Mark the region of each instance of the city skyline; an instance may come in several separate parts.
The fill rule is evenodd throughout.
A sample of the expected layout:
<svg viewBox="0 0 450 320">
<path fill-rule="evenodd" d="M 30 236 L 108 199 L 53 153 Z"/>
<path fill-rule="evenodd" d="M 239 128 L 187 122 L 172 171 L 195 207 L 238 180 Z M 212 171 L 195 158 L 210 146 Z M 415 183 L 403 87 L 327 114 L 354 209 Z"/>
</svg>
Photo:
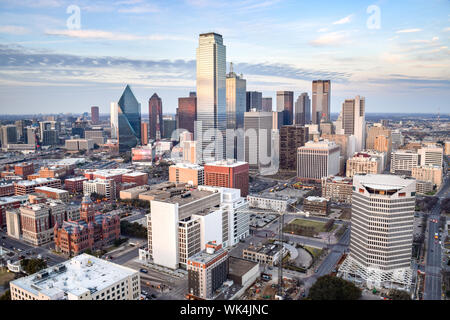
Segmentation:
<svg viewBox="0 0 450 320">
<path fill-rule="evenodd" d="M 219 3 L 205 0 L 200 1 L 150 2 L 141 0 L 108 2 L 104 1 L 79 1 L 73 5 L 80 7 L 80 29 L 68 29 L 67 23 L 71 14 L 65 12 L 72 3 L 64 0 L 42 1 L 17 1 L 1 0 L 0 4 L 2 21 L 0 28 L 1 94 L 6 114 L 42 113 L 56 113 L 82 109 L 88 111 L 92 105 L 99 105 L 101 114 L 108 113 L 108 107 L 126 84 L 131 84 L 138 100 L 143 105 L 155 91 L 162 99 L 167 113 L 175 113 L 178 99 L 195 90 L 195 51 L 198 34 L 214 31 L 223 35 L 227 48 L 227 63 L 233 62 L 236 74 L 244 73 L 248 91 L 259 91 L 275 101 L 276 91 L 294 91 L 294 99 L 303 92 L 311 93 L 311 81 L 318 79 L 328 79 L 332 81 L 331 112 L 337 113 L 345 99 L 359 95 L 367 97 L 367 112 L 420 112 L 425 109 L 431 112 L 444 111 L 449 97 L 448 18 L 448 4 L 442 1 L 432 1 L 425 4 L 381 1 L 373 3 L 347 2 L 338 6 L 333 3 L 320 9 L 311 4 L 288 1 L 252 1 Z M 380 10 L 380 29 L 373 29 L 369 19 L 374 13 L 368 9 L 372 4 Z M 301 10 L 307 18 L 299 19 L 295 14 Z M 236 24 L 228 23 L 233 16 Z M 407 4 L 408 15 L 403 14 Z"/>
</svg>

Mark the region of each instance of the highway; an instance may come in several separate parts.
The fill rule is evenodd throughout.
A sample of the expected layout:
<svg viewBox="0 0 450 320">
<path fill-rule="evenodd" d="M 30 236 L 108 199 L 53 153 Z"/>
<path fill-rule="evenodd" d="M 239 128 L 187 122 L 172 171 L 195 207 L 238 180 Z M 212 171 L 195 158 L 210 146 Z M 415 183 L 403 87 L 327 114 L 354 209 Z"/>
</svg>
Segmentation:
<svg viewBox="0 0 450 320">
<path fill-rule="evenodd" d="M 440 215 L 441 208 L 440 203 L 441 199 L 448 197 L 448 194 L 450 185 L 448 177 L 446 175 L 443 186 L 436 195 L 440 199 L 433 209 L 428 219 L 427 253 L 425 271 L 425 279 L 424 300 L 442 300 L 442 277 L 441 273 L 442 265 L 442 248 L 438 241 L 442 240 L 440 231 L 439 233 Z M 440 238 L 436 240 L 434 237 L 437 232 Z M 432 222 L 432 220 L 437 220 L 437 223 Z"/>
</svg>

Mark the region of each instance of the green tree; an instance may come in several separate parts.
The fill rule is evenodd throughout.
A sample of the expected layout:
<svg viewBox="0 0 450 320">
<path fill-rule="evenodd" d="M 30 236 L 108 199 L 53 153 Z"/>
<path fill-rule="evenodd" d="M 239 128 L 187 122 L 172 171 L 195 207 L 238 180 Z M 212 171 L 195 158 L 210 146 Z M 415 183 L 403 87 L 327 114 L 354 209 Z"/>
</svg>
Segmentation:
<svg viewBox="0 0 450 320">
<path fill-rule="evenodd" d="M 400 290 L 393 289 L 389 291 L 388 296 L 390 298 L 393 300 L 411 300 L 411 296 L 407 292 Z"/>
<path fill-rule="evenodd" d="M 2 296 L 0 296 L 0 300 L 11 300 L 11 296 L 10 291 L 8 288 Z"/>
<path fill-rule="evenodd" d="M 358 300 L 361 296 L 361 290 L 352 283 L 341 278 L 328 275 L 326 275 L 319 278 L 310 289 L 308 298 L 312 300 Z"/>
<path fill-rule="evenodd" d="M 21 266 L 24 271 L 28 274 L 33 274 L 47 267 L 47 263 L 45 260 L 39 259 L 25 259 L 21 260 Z"/>
</svg>

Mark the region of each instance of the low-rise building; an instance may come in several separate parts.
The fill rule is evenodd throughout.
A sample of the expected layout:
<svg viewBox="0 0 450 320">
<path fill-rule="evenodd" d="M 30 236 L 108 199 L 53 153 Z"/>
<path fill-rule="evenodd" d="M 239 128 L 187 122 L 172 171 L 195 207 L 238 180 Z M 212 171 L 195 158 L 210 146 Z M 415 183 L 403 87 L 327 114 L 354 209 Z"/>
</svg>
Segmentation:
<svg viewBox="0 0 450 320">
<path fill-rule="evenodd" d="M 138 199 L 140 194 L 145 192 L 149 190 L 151 186 L 147 185 L 142 185 L 144 186 L 139 186 L 124 190 L 121 190 L 120 193 L 120 199 L 123 200 Z"/>
<path fill-rule="evenodd" d="M 353 180 L 351 178 L 347 178 L 332 176 L 327 177 L 322 177 L 322 197 L 323 197 L 331 201 L 338 202 L 351 203 L 352 195 L 353 190 L 352 189 Z"/>
<path fill-rule="evenodd" d="M 436 185 L 438 189 L 442 183 L 442 175 L 443 173 L 442 166 L 430 165 L 426 165 L 422 166 L 417 166 L 412 168 L 411 172 L 411 176 L 417 180 L 424 181 L 428 181 L 435 185 Z"/>
<path fill-rule="evenodd" d="M 169 167 L 169 181 L 177 183 L 185 183 L 194 186 L 204 185 L 204 169 L 201 165 L 186 163 L 179 163 Z"/>
<path fill-rule="evenodd" d="M 104 196 L 106 199 L 111 200 L 115 200 L 116 198 L 116 184 L 114 180 L 110 179 L 96 179 L 94 180 L 84 181 L 83 184 L 83 191 L 84 195 L 89 195 L 93 193 Z"/>
<path fill-rule="evenodd" d="M 78 176 L 80 177 L 77 177 L 65 179 L 64 184 L 64 188 L 68 191 L 74 193 L 80 192 L 83 191 L 83 182 L 88 180 L 87 178 L 83 176 Z"/>
<path fill-rule="evenodd" d="M 358 174 L 375 174 L 383 172 L 383 165 L 382 161 L 379 157 L 375 157 L 366 152 L 358 152 L 351 158 L 347 160 L 346 171 L 346 177 L 350 178 Z"/>
<path fill-rule="evenodd" d="M 434 188 L 434 184 L 430 181 L 426 181 L 416 180 L 416 192 L 422 194 L 426 194 L 432 192 Z"/>
<path fill-rule="evenodd" d="M 54 188 L 61 188 L 61 181 L 60 179 L 48 178 L 37 178 L 37 179 L 29 181 L 29 180 L 24 181 L 26 180 L 15 182 L 14 185 L 15 191 L 15 195 L 24 195 L 32 193 L 34 193 L 36 188 L 46 186 Z"/>
<path fill-rule="evenodd" d="M 303 209 L 304 211 L 312 214 L 315 215 L 327 216 L 329 212 L 329 203 L 326 198 L 310 196 L 305 199 L 304 200 L 303 205 Z"/>
<path fill-rule="evenodd" d="M 286 248 L 279 244 L 273 244 L 267 243 L 264 245 L 251 245 L 243 250 L 243 259 L 259 263 L 263 265 L 272 266 L 277 265 L 281 254 L 284 257 L 287 252 Z"/>
<path fill-rule="evenodd" d="M 271 210 L 279 212 L 286 212 L 291 210 L 291 206 L 295 203 L 295 200 L 290 198 L 286 196 L 279 195 L 275 193 L 266 193 L 262 195 L 248 195 L 247 200 L 250 208 L 255 208 L 267 210 Z"/>
<path fill-rule="evenodd" d="M 39 187 L 35 188 L 35 193 L 39 194 L 43 194 L 45 197 L 57 200 L 60 200 L 64 202 L 68 202 L 69 200 L 69 192 L 65 190 L 54 188 L 43 186 L 44 187 Z"/>
<path fill-rule="evenodd" d="M 10 282 L 11 300 L 139 300 L 140 296 L 140 276 L 138 271 L 86 254 L 82 254 L 52 267 L 42 270 L 35 274 L 15 280 Z"/>
</svg>

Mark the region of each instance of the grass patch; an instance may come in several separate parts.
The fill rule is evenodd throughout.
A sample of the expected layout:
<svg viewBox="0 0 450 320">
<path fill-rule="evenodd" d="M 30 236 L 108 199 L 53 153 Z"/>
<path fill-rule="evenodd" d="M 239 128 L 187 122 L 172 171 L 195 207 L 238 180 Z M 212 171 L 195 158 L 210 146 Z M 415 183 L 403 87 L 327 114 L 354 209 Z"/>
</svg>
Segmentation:
<svg viewBox="0 0 450 320">
<path fill-rule="evenodd" d="M 300 225 L 304 227 L 312 227 L 314 228 L 316 232 L 323 232 L 324 230 L 325 223 L 318 221 L 307 220 L 303 219 L 298 219 L 298 218 L 289 223 L 291 224 L 295 224 Z"/>
<path fill-rule="evenodd" d="M 315 258 L 319 257 L 322 253 L 322 251 L 324 250 L 313 247 L 307 246 L 303 246 L 304 249 L 310 252 L 313 256 Z"/>
<path fill-rule="evenodd" d="M 7 271 L 7 268 L 0 268 L 0 286 L 3 286 L 6 282 L 14 280 L 15 276 L 15 274 Z"/>
</svg>

